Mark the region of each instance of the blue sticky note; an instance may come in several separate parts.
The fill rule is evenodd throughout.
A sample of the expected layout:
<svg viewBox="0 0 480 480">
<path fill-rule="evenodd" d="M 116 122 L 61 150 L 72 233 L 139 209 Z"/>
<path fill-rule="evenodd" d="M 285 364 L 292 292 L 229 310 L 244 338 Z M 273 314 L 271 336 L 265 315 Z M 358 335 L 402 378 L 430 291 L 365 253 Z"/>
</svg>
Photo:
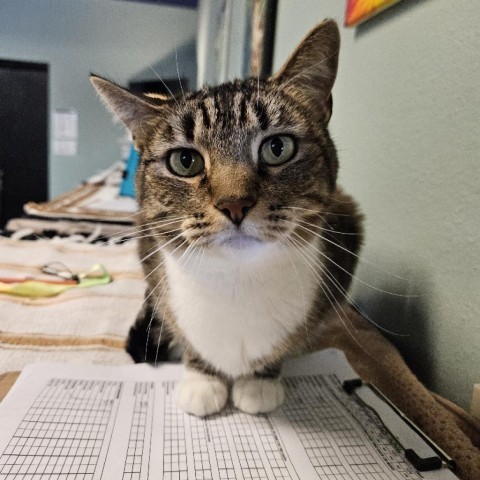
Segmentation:
<svg viewBox="0 0 480 480">
<path fill-rule="evenodd" d="M 135 198 L 135 176 L 139 161 L 139 154 L 132 144 L 129 157 L 127 161 L 125 174 L 122 182 L 120 186 L 120 195 Z"/>
</svg>

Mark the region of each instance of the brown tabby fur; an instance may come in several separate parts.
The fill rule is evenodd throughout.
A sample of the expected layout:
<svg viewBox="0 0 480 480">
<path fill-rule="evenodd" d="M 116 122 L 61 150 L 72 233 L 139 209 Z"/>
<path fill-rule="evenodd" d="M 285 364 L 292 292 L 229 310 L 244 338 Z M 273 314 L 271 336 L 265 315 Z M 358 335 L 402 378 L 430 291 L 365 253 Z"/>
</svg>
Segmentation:
<svg viewBox="0 0 480 480">
<path fill-rule="evenodd" d="M 128 349 L 136 361 L 154 361 L 165 358 L 171 342 L 183 347 L 185 363 L 196 369 L 223 376 L 220 366 L 207 364 L 193 349 L 178 326 L 168 302 L 168 281 L 165 277 L 162 252 L 151 253 L 170 240 L 169 248 L 184 251 L 191 244 L 208 248 L 211 236 L 224 228 L 225 217 L 215 205 L 224 198 L 254 197 L 256 201 L 246 218 L 262 226 L 258 234 L 263 242 L 280 242 L 285 235 L 297 242 L 312 241 L 315 231 L 324 237 L 321 247 L 325 256 L 324 266 L 336 283 L 319 270 L 323 285 L 319 285 L 316 300 L 309 310 L 306 322 L 275 348 L 270 355 L 252 363 L 251 373 L 259 376 L 274 377 L 278 374 L 280 361 L 289 353 L 308 348 L 310 339 L 321 331 L 322 318 L 343 299 L 350 283 L 361 241 L 361 216 L 353 199 L 336 184 L 338 165 L 336 151 L 327 129 L 332 104 L 331 91 L 336 73 L 339 43 L 338 29 L 333 21 L 325 21 L 310 32 L 280 72 L 266 80 L 250 79 L 237 81 L 172 98 L 137 97 L 98 76 L 91 80 L 109 106 L 132 131 L 141 159 L 136 180 L 136 189 L 141 210 L 138 216 L 140 256 L 148 284 L 146 301 L 130 334 Z M 269 166 L 258 160 L 259 140 L 277 134 L 289 134 L 297 140 L 297 151 L 292 159 L 279 166 Z M 171 150 L 179 147 L 196 149 L 205 158 L 206 172 L 193 178 L 178 177 L 168 171 L 165 162 Z M 158 221 L 182 216 L 186 218 L 161 226 L 151 224 Z"/>
</svg>

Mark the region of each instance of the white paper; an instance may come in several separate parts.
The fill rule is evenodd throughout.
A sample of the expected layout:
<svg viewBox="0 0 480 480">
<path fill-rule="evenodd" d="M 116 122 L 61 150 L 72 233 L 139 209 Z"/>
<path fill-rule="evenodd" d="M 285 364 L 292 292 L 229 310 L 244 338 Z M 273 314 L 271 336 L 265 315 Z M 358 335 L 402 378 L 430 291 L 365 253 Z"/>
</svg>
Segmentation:
<svg viewBox="0 0 480 480">
<path fill-rule="evenodd" d="M 412 480 L 421 478 L 443 480 L 457 478 L 446 469 L 420 475 L 404 460 L 403 451 L 375 414 L 361 403 L 355 395 L 349 396 L 342 390 L 340 381 L 356 376 L 339 351 L 327 350 L 289 362 L 285 369 L 286 403 L 274 413 L 254 416 L 237 411 L 230 406 L 218 414 L 203 420 L 177 409 L 173 393 L 175 384 L 182 375 L 183 366 L 164 364 L 156 368 L 145 365 L 116 367 L 78 366 L 59 364 L 37 364 L 27 367 L 0 407 L 0 480 L 74 480 L 213 479 L 317 479 Z"/>
<path fill-rule="evenodd" d="M 73 156 L 77 155 L 78 145 L 78 112 L 74 109 L 56 109 L 53 114 L 52 123 L 53 145 L 53 154 L 61 156 Z"/>
<path fill-rule="evenodd" d="M 78 145 L 76 140 L 53 140 L 53 154 L 60 156 L 77 156 L 77 149 Z"/>
<path fill-rule="evenodd" d="M 73 140 L 78 138 L 78 114 L 76 110 L 68 108 L 69 109 L 56 109 L 53 114 L 53 137 L 58 140 L 71 139 Z"/>
</svg>

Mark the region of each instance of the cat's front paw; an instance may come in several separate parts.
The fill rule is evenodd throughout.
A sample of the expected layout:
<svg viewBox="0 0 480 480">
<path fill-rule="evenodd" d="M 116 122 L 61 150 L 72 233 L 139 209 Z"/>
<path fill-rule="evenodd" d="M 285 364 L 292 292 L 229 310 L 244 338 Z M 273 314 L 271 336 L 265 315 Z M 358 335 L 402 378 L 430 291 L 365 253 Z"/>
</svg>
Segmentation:
<svg viewBox="0 0 480 480">
<path fill-rule="evenodd" d="M 232 390 L 232 399 L 235 407 L 247 413 L 253 414 L 269 412 L 274 410 L 283 403 L 284 397 L 284 391 L 283 386 L 279 379 L 265 379 L 249 377 L 244 377 L 235 381 Z"/>
<path fill-rule="evenodd" d="M 202 374 L 204 373 L 188 370 L 183 378 L 176 387 L 175 394 L 177 405 L 186 412 L 202 417 L 218 412 L 223 409 L 227 401 L 228 395 L 228 390 L 226 385 L 218 377 Z"/>
</svg>

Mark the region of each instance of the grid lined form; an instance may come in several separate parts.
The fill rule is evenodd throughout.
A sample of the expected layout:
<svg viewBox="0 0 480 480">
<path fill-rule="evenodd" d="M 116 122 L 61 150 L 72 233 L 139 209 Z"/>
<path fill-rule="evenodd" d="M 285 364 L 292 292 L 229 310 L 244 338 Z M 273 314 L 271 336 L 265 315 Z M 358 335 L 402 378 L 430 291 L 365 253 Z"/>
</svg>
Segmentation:
<svg viewBox="0 0 480 480">
<path fill-rule="evenodd" d="M 216 456 L 219 475 L 220 480 L 227 480 L 236 479 L 234 466 L 232 458 L 232 452 L 231 452 L 223 422 L 226 412 L 223 413 L 212 418 L 209 422 L 210 431 Z"/>
<path fill-rule="evenodd" d="M 293 478 L 293 474 L 288 467 L 289 462 L 274 428 L 271 421 L 267 415 L 260 415 L 255 418 L 255 424 L 260 437 L 261 442 L 267 458 L 276 480 L 290 480 Z"/>
<path fill-rule="evenodd" d="M 194 468 L 195 472 L 195 480 L 212 480 L 213 476 L 210 462 L 207 439 L 206 423 L 205 420 L 192 416 L 189 417 L 190 423 L 190 431 L 192 443 Z"/>
<path fill-rule="evenodd" d="M 287 458 L 271 423 L 267 416 L 252 416 L 239 411 L 228 405 L 222 412 L 206 419 L 187 414 L 178 408 L 173 397 L 174 382 L 163 382 L 165 415 L 164 422 L 164 455 L 163 470 L 165 480 L 180 480 L 187 479 L 187 471 L 191 472 L 187 480 L 211 480 L 215 478 L 222 480 L 250 479 L 261 480 L 271 479 L 280 480 L 286 479 L 293 480 L 298 478 L 293 466 Z"/>
<path fill-rule="evenodd" d="M 153 382 L 136 382 L 133 393 L 134 399 L 134 405 L 126 458 L 123 476 L 123 480 L 133 480 L 148 479 L 149 458 L 145 458 L 150 451 L 151 433 L 151 427 L 153 419 L 153 412 L 155 387 Z"/>
<path fill-rule="evenodd" d="M 163 476 L 163 480 L 188 480 L 188 473 L 185 432 L 185 422 L 186 414 L 176 406 L 173 393 L 174 386 L 174 382 L 163 382 L 163 386 L 165 394 L 164 415 L 164 429 Z"/>
<path fill-rule="evenodd" d="M 110 436 L 114 419 L 118 409 L 118 400 L 122 386 L 121 382 L 65 379 L 51 379 L 29 409 L 0 458 L 0 480 L 39 480 L 44 477 L 53 480 L 93 480 L 94 476 L 100 478 L 109 443 L 104 441 Z"/>
<path fill-rule="evenodd" d="M 350 396 L 339 394 L 338 381 L 332 376 L 304 376 L 286 378 L 286 401 L 283 409 L 303 445 L 313 467 L 321 478 L 327 480 L 377 480 L 398 479 L 398 475 L 393 472 L 400 472 L 406 480 L 416 480 L 420 478 L 416 472 L 409 468 L 394 447 L 395 443 L 388 431 L 379 429 L 379 419 L 364 415 L 368 410 L 359 406 Z M 364 439 L 358 431 L 358 427 L 369 432 L 369 436 L 384 460 L 383 464 L 378 463 L 365 444 Z M 382 449 L 375 445 L 375 441 L 383 442 Z M 385 454 L 387 445 L 389 452 Z"/>
<path fill-rule="evenodd" d="M 246 413 L 235 412 L 229 419 L 229 423 L 234 442 L 236 454 L 239 461 L 242 478 L 247 479 L 268 479 L 259 451 L 259 447 L 256 442 Z"/>
</svg>

